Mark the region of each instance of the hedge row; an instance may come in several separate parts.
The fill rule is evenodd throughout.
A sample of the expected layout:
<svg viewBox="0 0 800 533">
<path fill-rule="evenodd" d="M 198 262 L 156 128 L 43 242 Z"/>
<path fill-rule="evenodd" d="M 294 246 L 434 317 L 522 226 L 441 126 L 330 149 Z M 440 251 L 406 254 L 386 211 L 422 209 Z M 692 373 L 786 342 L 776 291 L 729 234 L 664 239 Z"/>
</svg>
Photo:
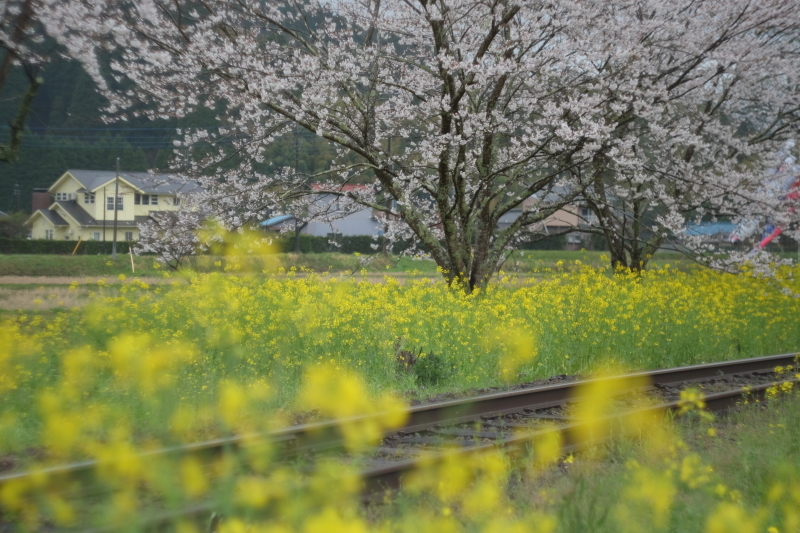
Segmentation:
<svg viewBox="0 0 800 533">
<path fill-rule="evenodd" d="M 330 243 L 328 237 L 318 237 L 307 235 L 300 235 L 300 252 L 308 253 L 338 252 L 348 254 L 358 253 L 369 254 L 375 251 L 371 245 L 383 246 L 383 240 L 375 240 L 370 236 L 355 236 L 337 237 L 338 246 Z M 38 239 L 34 240 L 0 238 L 0 254 L 42 254 L 71 255 L 78 241 L 46 240 Z M 108 241 L 82 241 L 75 254 L 88 255 L 111 255 L 113 243 Z M 278 247 L 281 251 L 288 252 L 294 251 L 294 236 L 283 235 L 276 238 Z M 117 241 L 117 253 L 128 253 L 129 248 L 136 242 Z M 396 244 L 395 251 L 400 251 L 400 247 Z M 214 254 L 216 250 L 209 252 Z"/>
<path fill-rule="evenodd" d="M 359 253 L 364 254 L 371 254 L 383 249 L 384 241 L 382 237 L 375 239 L 371 236 L 341 236 L 336 238 L 336 244 L 331 243 L 329 238 L 300 234 L 299 252 L 303 253 L 313 253 L 336 252 L 347 254 Z M 525 243 L 519 246 L 520 249 L 531 250 L 563 250 L 566 246 L 566 236 L 561 235 L 552 237 L 532 243 Z M 295 248 L 295 235 L 281 235 L 277 240 L 278 245 L 283 252 L 293 252 Z M 396 253 L 406 248 L 408 243 L 400 242 L 393 245 L 392 253 Z"/>
<path fill-rule="evenodd" d="M 346 254 L 360 253 L 365 255 L 375 253 L 383 249 L 384 241 L 382 237 L 375 239 L 370 236 L 340 236 L 336 238 L 336 244 L 331 243 L 329 238 L 300 234 L 299 250 L 302 253 L 317 253 L 336 252 Z M 76 241 L 10 239 L 0 238 L 0 254 L 46 254 L 69 255 L 75 250 Z M 76 253 L 83 255 L 110 255 L 112 251 L 112 243 L 107 241 L 82 241 Z M 566 239 L 563 235 L 528 244 L 524 244 L 519 248 L 529 250 L 559 250 L 565 248 Z M 295 252 L 295 236 L 284 234 L 276 238 L 278 248 L 284 252 Z M 117 246 L 118 253 L 126 253 L 135 242 L 118 241 Z M 407 247 L 407 243 L 400 242 L 393 245 L 391 252 L 398 253 Z M 215 254 L 218 250 L 212 250 L 208 253 Z"/>
<path fill-rule="evenodd" d="M 346 254 L 360 253 L 365 255 L 374 253 L 383 249 L 384 241 L 382 237 L 375 239 L 370 235 L 347 236 L 339 236 L 335 239 L 336 245 L 327 237 L 315 236 L 300 234 L 299 253 L 319 253 L 334 252 Z M 279 247 L 283 252 L 295 252 L 295 236 L 290 234 L 283 234 L 276 239 Z M 404 248 L 400 243 L 394 243 L 393 252 L 398 252 Z"/>
<path fill-rule="evenodd" d="M 11 239 L 0 239 L 0 254 L 42 254 L 71 255 L 75 248 L 77 241 Z M 109 241 L 82 241 L 76 252 L 76 255 L 111 255 L 113 243 Z M 136 242 L 117 241 L 117 253 L 128 253 L 129 248 Z"/>
<path fill-rule="evenodd" d="M 566 249 L 567 239 L 566 235 L 558 235 L 556 236 L 550 237 L 538 241 L 525 243 L 521 243 L 517 248 L 523 250 L 562 250 Z"/>
</svg>

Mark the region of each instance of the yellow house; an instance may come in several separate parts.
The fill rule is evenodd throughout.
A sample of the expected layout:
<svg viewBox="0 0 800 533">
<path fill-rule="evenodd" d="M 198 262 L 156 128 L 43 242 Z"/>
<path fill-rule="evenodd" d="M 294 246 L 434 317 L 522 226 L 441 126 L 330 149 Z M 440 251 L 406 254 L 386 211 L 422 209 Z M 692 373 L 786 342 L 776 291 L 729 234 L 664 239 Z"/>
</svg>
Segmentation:
<svg viewBox="0 0 800 533">
<path fill-rule="evenodd" d="M 118 195 L 116 203 L 114 197 L 117 178 L 115 171 L 68 170 L 44 193 L 33 193 L 44 195 L 45 202 L 41 204 L 34 199 L 34 212 L 26 223 L 31 227 L 33 239 L 81 240 L 113 240 L 114 212 L 117 208 L 117 241 L 134 241 L 139 239 L 139 224 L 147 220 L 152 212 L 175 210 L 180 204 L 181 196 L 194 187 L 165 175 L 157 176 L 142 172 L 120 172 L 118 179 Z"/>
</svg>

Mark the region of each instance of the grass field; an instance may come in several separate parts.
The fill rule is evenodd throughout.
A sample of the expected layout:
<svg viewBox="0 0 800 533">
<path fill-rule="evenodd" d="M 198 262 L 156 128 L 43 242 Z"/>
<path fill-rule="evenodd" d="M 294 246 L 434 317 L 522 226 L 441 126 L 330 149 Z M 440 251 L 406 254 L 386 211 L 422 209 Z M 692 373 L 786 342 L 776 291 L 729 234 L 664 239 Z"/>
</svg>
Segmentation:
<svg viewBox="0 0 800 533">
<path fill-rule="evenodd" d="M 10 311 L 22 310 L 26 311 L 68 308 L 85 305 L 94 295 L 116 293 L 122 279 L 138 278 L 149 285 L 169 285 L 176 281 L 187 282 L 196 274 L 221 273 L 232 275 L 250 274 L 273 279 L 281 267 L 284 274 L 303 277 L 312 273 L 362 280 L 364 271 L 371 282 L 383 283 L 386 274 L 403 283 L 407 280 L 427 277 L 436 279 L 438 275 L 435 263 L 430 260 L 422 260 L 399 256 L 385 257 L 379 254 L 373 257 L 332 253 L 318 254 L 275 254 L 268 259 L 269 273 L 264 275 L 265 263 L 261 258 L 231 258 L 212 256 L 192 257 L 179 272 L 164 268 L 151 256 L 134 257 L 133 269 L 128 255 L 121 254 L 115 262 L 108 256 L 0 255 L 0 316 Z M 607 259 L 602 252 L 535 251 L 531 252 L 514 252 L 503 266 L 503 278 L 512 275 L 542 278 L 550 276 L 552 270 L 573 271 L 580 268 L 575 262 L 597 268 L 606 267 Z M 652 261 L 655 267 L 667 265 L 684 270 L 691 270 L 696 266 L 678 253 L 661 253 Z M 96 286 L 99 280 L 105 287 Z M 69 288 L 76 281 L 78 286 Z"/>
<path fill-rule="evenodd" d="M 121 254 L 114 263 L 109 256 L 78 255 L 74 256 L 46 255 L 0 255 L 0 276 L 49 277 L 115 277 L 120 274 L 128 276 L 160 276 L 164 271 L 153 256 L 134 256 L 134 269 L 132 269 L 129 255 Z M 317 254 L 274 254 L 275 262 L 286 269 L 309 270 L 319 273 L 327 272 L 338 273 L 364 270 L 377 273 L 408 273 L 431 274 L 436 273 L 436 264 L 430 260 L 419 260 L 406 257 L 362 256 L 333 253 Z M 604 252 L 576 251 L 516 251 L 504 263 L 503 270 L 510 273 L 529 274 L 542 269 L 553 268 L 560 262 L 572 266 L 579 259 L 583 264 L 600 268 L 607 265 Z M 186 270 L 200 273 L 223 272 L 233 262 L 228 258 L 214 256 L 198 256 L 188 260 Z M 652 265 L 656 269 L 668 263 L 677 268 L 691 268 L 692 262 L 678 253 L 661 252 L 653 258 Z M 245 258 L 240 264 L 239 272 L 260 273 L 264 265 L 260 260 Z"/>
<path fill-rule="evenodd" d="M 800 300 L 784 294 L 779 281 L 719 274 L 704 270 L 681 272 L 668 267 L 639 277 L 574 265 L 570 270 L 551 272 L 546 277 L 492 284 L 487 291 L 467 296 L 447 288 L 436 276 L 371 283 L 365 275 L 323 278 L 312 275 L 297 278 L 292 271 L 276 277 L 202 273 L 190 283 L 149 284 L 133 277 L 113 285 L 95 282 L 84 286 L 92 303 L 82 308 L 46 308 L 44 299 L 29 310 L 6 313 L 0 362 L 0 387 L 7 412 L 27 411 L 1 432 L 4 446 L 19 449 L 40 442 L 50 414 L 28 409 L 44 391 L 79 386 L 75 404 L 63 403 L 57 415 L 62 418 L 100 407 L 112 421 L 124 414 L 137 438 L 173 439 L 172 418 L 179 407 L 192 413 L 185 438 L 220 435 L 231 429 L 204 411 L 214 412 L 226 387 L 269 390 L 267 405 L 281 409 L 298 410 L 298 392 L 310 368 L 360 374 L 371 396 L 390 392 L 402 398 L 530 380 L 561 374 L 588 373 L 602 368 L 627 369 L 657 368 L 797 350 L 800 345 Z M 418 363 L 406 371 L 397 364 L 397 351 L 403 349 L 419 355 Z M 63 381 L 70 366 L 89 375 Z M 82 284 L 74 283 L 65 291 L 79 293 Z M 783 282 L 798 290 L 794 278 Z M 84 428 L 91 436 L 101 429 Z"/>
<path fill-rule="evenodd" d="M 0 286 L 16 298 L 36 296 L 27 308 L 3 311 L 0 321 L 0 458 L 13 457 L 21 464 L 47 465 L 91 456 L 109 464 L 122 492 L 104 511 L 115 517 L 133 516 L 140 503 L 136 487 L 166 483 L 177 502 L 209 496 L 242 498 L 256 506 L 291 501 L 280 516 L 290 530 L 318 531 L 366 531 L 385 525 L 388 531 L 413 531 L 411 517 L 426 516 L 426 524 L 438 531 L 579 531 L 598 520 L 597 531 L 640 531 L 648 516 L 653 530 L 678 531 L 693 520 L 690 530 L 729 531 L 701 525 L 758 519 L 759 527 L 788 522 L 774 509 L 753 517 L 743 514 L 767 505 L 755 500 L 776 482 L 770 477 L 747 494 L 732 481 L 704 482 L 709 510 L 682 501 L 695 495 L 694 481 L 714 456 L 694 456 L 676 443 L 688 439 L 671 433 L 662 454 L 638 459 L 642 469 L 588 470 L 568 482 L 553 481 L 546 492 L 521 502 L 505 493 L 510 483 L 525 482 L 498 457 L 482 458 L 474 465 L 453 465 L 437 479 L 462 480 L 440 489 L 421 480 L 420 492 L 375 516 L 362 516 L 354 488 L 328 487 L 339 467 L 320 466 L 320 486 L 340 499 L 292 493 L 294 475 L 280 470 L 253 478 L 258 461 L 229 479 L 230 485 L 209 487 L 194 464 L 160 464 L 158 480 L 135 458 L 138 450 L 272 428 L 289 423 L 297 413 L 316 412 L 319 417 L 342 417 L 364 412 L 401 413 L 405 402 L 442 392 L 523 382 L 554 375 L 664 367 L 799 350 L 800 339 L 800 271 L 783 270 L 777 279 L 729 275 L 672 263 L 639 276 L 608 271 L 599 255 L 578 252 L 568 264 L 563 253 L 543 253 L 525 258 L 527 271 L 516 276 L 511 270 L 483 291 L 469 295 L 447 288 L 432 267 L 410 269 L 423 263 L 372 265 L 366 272 L 334 269 L 359 257 L 319 257 L 322 275 L 292 264 L 292 258 L 220 258 L 182 277 L 143 267 L 144 278 L 110 270 L 89 280 L 48 284 L 35 281 Z M 4 491 L 0 503 L 26 521 L 25 513 L 69 524 L 71 506 L 52 493 L 30 510 L 12 492 Z M 613 465 L 634 458 L 641 450 L 622 448 L 607 456 Z M 398 350 L 412 350 L 419 358 L 410 368 L 398 363 Z M 569 502 L 583 509 L 621 509 L 608 516 L 582 515 Z M 616 480 L 606 494 L 596 489 L 608 474 Z M 229 531 L 249 530 L 230 520 Z M 628 504 L 611 506 L 609 497 Z M 665 505 L 669 514 L 655 519 Z M 97 269 L 115 266 L 95 262 Z M 719 484 L 726 492 L 715 496 Z"/>
</svg>

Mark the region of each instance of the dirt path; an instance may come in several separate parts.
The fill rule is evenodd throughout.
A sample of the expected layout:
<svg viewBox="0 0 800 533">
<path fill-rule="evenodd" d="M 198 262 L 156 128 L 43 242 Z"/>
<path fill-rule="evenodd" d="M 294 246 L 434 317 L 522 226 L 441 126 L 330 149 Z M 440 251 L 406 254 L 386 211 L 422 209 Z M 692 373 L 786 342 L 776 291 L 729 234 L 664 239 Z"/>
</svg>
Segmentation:
<svg viewBox="0 0 800 533">
<path fill-rule="evenodd" d="M 69 277 L 19 276 L 0 276 L 0 309 L 16 311 L 45 310 L 60 308 L 80 307 L 90 302 L 90 292 L 105 292 L 111 291 L 115 294 L 119 294 L 118 287 L 123 283 L 129 282 L 131 278 L 123 280 L 110 276 Z M 149 277 L 137 278 L 150 285 L 169 283 L 176 280 L 161 278 Z M 73 289 L 68 286 L 77 281 L 79 285 Z"/>
<path fill-rule="evenodd" d="M 119 284 L 125 282 L 113 276 L 80 276 L 76 277 L 58 276 L 0 276 L 0 285 L 68 285 L 76 281 L 81 285 L 92 284 L 96 283 L 101 280 L 106 284 Z M 170 283 L 176 280 L 171 278 L 143 277 L 138 279 L 148 284 Z M 131 279 L 129 276 L 126 281 Z"/>
</svg>

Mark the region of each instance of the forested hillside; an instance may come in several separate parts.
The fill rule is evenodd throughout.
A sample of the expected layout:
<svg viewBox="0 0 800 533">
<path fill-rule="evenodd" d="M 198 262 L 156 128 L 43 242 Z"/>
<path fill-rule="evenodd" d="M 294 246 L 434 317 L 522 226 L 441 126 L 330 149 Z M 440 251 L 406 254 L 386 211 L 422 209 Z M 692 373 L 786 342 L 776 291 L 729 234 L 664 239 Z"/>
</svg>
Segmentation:
<svg viewBox="0 0 800 533">
<path fill-rule="evenodd" d="M 94 89 L 93 82 L 77 63 L 55 58 L 43 70 L 44 82 L 35 99 L 27 121 L 28 126 L 19 159 L 13 163 L 0 163 L 0 211 L 30 210 L 32 187 L 47 187 L 68 168 L 91 169 L 113 169 L 117 157 L 121 158 L 121 170 L 136 171 L 151 169 L 166 170 L 174 148 L 172 142 L 176 137 L 175 128 L 210 127 L 214 125 L 213 111 L 204 110 L 187 119 L 168 121 L 152 121 L 145 119 L 133 119 L 106 124 L 100 118 L 104 102 Z M 298 172 L 313 173 L 327 169 L 334 154 L 333 147 L 311 133 L 302 132 L 276 141 L 270 147 L 263 171 L 297 164 Z M 12 73 L 0 97 L 0 143 L 8 138 L 8 124 L 16 112 L 17 104 L 26 87 L 26 81 L 18 69 Z"/>
</svg>

